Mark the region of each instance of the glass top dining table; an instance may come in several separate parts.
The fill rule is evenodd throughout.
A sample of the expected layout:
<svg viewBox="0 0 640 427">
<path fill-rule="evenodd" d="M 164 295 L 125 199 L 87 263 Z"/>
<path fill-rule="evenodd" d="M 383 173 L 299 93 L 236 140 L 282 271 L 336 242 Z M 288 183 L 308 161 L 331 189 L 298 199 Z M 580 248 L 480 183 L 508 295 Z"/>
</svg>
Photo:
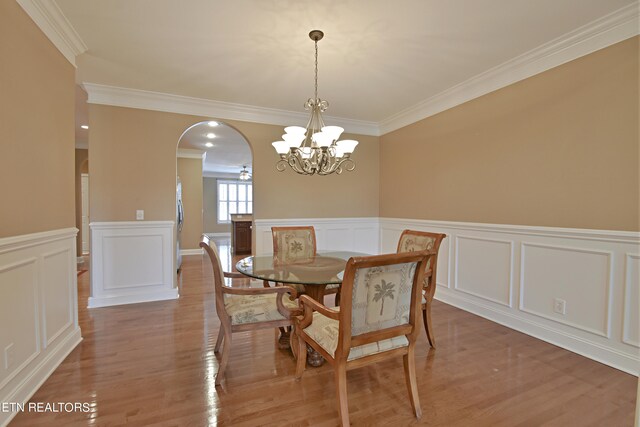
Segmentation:
<svg viewBox="0 0 640 427">
<path fill-rule="evenodd" d="M 369 254 L 345 251 L 318 251 L 315 256 L 304 258 L 295 258 L 281 259 L 277 254 L 250 256 L 239 260 L 236 265 L 237 271 L 245 275 L 256 279 L 287 284 L 302 284 L 306 286 L 306 293 L 311 297 L 321 302 L 326 286 L 332 284 L 341 284 L 346 262 L 352 257 L 366 256 Z"/>
</svg>

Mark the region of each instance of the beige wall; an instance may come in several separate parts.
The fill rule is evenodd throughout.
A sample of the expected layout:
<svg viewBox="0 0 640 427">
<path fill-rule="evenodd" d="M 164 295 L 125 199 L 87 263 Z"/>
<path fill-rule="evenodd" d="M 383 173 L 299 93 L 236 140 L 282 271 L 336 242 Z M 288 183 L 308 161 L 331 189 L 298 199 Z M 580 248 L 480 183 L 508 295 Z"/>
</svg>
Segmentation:
<svg viewBox="0 0 640 427">
<path fill-rule="evenodd" d="M 177 172 L 182 184 L 182 200 L 184 208 L 184 221 L 183 228 L 180 235 L 180 245 L 181 249 L 198 249 L 203 229 L 203 185 L 202 168 L 203 164 L 202 159 L 177 158 Z"/>
<path fill-rule="evenodd" d="M 75 226 L 74 188 L 74 68 L 53 45 L 15 1 L 0 1 L 0 56 L 2 63 L 0 74 L 0 179 L 3 184 L 2 208 L 0 212 L 0 237 L 12 236 Z"/>
<path fill-rule="evenodd" d="M 135 219 L 135 209 L 145 209 L 145 220 L 174 220 L 175 206 L 176 146 L 183 131 L 193 124 L 210 118 L 144 110 L 90 104 L 89 108 L 90 126 L 90 144 L 89 161 L 91 165 L 90 206 L 92 221 L 130 221 Z M 361 141 L 353 156 L 358 164 L 356 171 L 339 176 L 317 177 L 300 176 L 290 171 L 279 173 L 275 168 L 278 157 L 271 144 L 283 134 L 283 126 L 234 121 L 223 121 L 241 132 L 253 150 L 254 218 L 366 217 L 378 216 L 379 160 L 378 137 L 354 136 Z"/>
<path fill-rule="evenodd" d="M 230 233 L 231 229 L 230 224 L 218 224 L 217 219 L 217 178 L 205 177 L 203 181 L 203 212 L 204 232 L 209 233 Z"/>
<path fill-rule="evenodd" d="M 88 149 L 75 149 L 75 227 L 79 230 L 76 239 L 76 243 L 77 257 L 82 255 L 82 198 L 81 189 L 81 175 L 88 172 Z"/>
<path fill-rule="evenodd" d="M 461 105 L 381 137 L 381 163 L 380 212 L 385 217 L 619 230 L 639 231 L 639 181 L 638 36 Z"/>
</svg>

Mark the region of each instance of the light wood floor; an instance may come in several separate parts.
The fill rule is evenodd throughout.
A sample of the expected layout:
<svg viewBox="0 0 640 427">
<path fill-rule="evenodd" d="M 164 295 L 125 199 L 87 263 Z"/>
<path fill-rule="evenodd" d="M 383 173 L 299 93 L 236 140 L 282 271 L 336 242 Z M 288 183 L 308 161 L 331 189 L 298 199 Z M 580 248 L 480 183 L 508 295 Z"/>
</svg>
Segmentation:
<svg viewBox="0 0 640 427">
<path fill-rule="evenodd" d="M 184 259 L 179 300 L 87 310 L 89 272 L 79 276 L 80 324 L 84 340 L 67 358 L 32 398 L 37 402 L 90 402 L 92 411 L 87 414 L 18 414 L 11 426 L 137 425 L 199 426 L 212 425 L 256 426 L 260 425 L 333 426 L 338 424 L 332 371 L 330 367 L 308 368 L 301 382 L 294 381 L 295 362 L 288 351 L 276 349 L 276 332 L 266 331 L 235 334 L 224 387 L 215 389 L 214 378 L 218 363 L 213 351 L 219 324 L 214 308 L 210 265 L 202 256 L 189 256 Z M 421 333 L 417 350 L 418 380 L 423 417 L 420 421 L 413 417 L 404 381 L 402 360 L 390 361 L 348 372 L 349 411 L 353 425 L 515 426 L 633 426 L 637 378 L 436 301 L 433 316 L 438 349 L 429 351 L 425 335 Z M 227 248 L 223 263 L 232 265 Z"/>
</svg>

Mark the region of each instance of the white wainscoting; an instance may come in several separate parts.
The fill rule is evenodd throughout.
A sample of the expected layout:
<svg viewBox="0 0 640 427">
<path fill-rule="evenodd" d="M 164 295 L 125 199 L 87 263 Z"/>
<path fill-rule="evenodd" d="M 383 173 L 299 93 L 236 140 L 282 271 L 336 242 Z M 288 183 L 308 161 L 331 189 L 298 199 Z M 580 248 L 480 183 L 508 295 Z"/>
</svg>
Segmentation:
<svg viewBox="0 0 640 427">
<path fill-rule="evenodd" d="M 273 247 L 271 231 L 272 226 L 315 226 L 317 250 L 345 250 L 373 254 L 377 254 L 379 250 L 379 223 L 377 217 L 366 217 L 364 218 L 336 218 L 274 219 L 259 219 L 255 220 L 256 253 L 259 255 L 273 253 Z"/>
<path fill-rule="evenodd" d="M 82 339 L 78 324 L 76 256 L 76 231 L 75 227 L 6 238 L 0 238 L 0 323 L 3 327 L 0 336 L 0 402 L 25 403 Z M 5 425 L 16 413 L 0 412 L 0 425 Z"/>
<path fill-rule="evenodd" d="M 640 233 L 596 230 L 573 229 L 380 218 L 380 248 L 383 253 L 395 251 L 400 233 L 407 228 L 426 231 L 442 232 L 448 234 L 440 249 L 437 277 L 437 299 L 637 376 L 640 364 L 639 341 Z M 564 315 L 554 312 L 554 302 L 556 298 L 566 301 L 566 311 Z"/>
<path fill-rule="evenodd" d="M 178 298 L 178 290 L 176 286 L 174 227 L 174 221 L 135 221 L 131 222 L 94 222 L 90 224 L 91 232 L 91 293 L 88 304 L 89 308 Z"/>
</svg>

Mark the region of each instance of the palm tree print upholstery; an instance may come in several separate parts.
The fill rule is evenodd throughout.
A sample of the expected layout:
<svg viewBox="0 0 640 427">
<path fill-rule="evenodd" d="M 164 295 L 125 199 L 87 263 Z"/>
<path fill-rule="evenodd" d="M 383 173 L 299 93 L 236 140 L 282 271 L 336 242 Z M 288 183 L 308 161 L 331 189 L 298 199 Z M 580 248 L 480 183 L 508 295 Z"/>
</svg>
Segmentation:
<svg viewBox="0 0 640 427">
<path fill-rule="evenodd" d="M 252 323 L 285 319 L 277 309 L 276 298 L 276 293 L 271 294 L 243 295 L 224 294 L 224 302 L 227 313 L 231 318 L 232 325 Z M 297 304 L 285 296 L 282 300 L 286 308 L 294 309 L 297 308 Z"/>
<path fill-rule="evenodd" d="M 309 259 L 315 256 L 315 248 L 312 236 L 310 230 L 288 230 L 285 232 L 281 232 L 277 235 L 279 251 L 277 255 L 279 260 L 283 262 L 289 262 Z"/>
<path fill-rule="evenodd" d="M 375 284 L 375 294 L 373 298 L 373 302 L 381 301 L 380 316 L 384 315 L 383 314 L 384 308 L 384 302 L 385 298 L 394 299 L 395 285 L 392 283 L 387 283 L 383 278 L 380 284 Z"/>
<path fill-rule="evenodd" d="M 351 331 L 353 336 L 409 323 L 409 318 L 412 281 L 415 273 L 416 263 L 406 263 L 386 266 L 357 269 L 353 283 Z"/>
</svg>

